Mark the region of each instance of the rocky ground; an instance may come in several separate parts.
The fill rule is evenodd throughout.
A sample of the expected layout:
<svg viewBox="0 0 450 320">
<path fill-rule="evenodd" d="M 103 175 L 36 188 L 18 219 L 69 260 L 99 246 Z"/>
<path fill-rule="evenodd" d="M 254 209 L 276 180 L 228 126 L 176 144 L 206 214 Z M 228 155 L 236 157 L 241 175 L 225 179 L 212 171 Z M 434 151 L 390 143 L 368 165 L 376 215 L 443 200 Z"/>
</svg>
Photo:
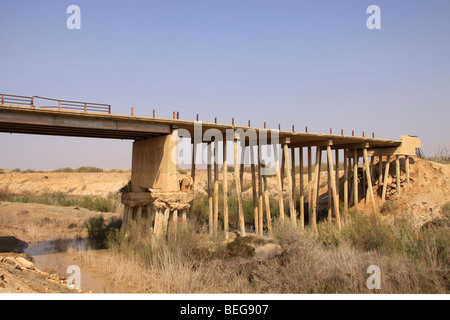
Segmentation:
<svg viewBox="0 0 450 320">
<path fill-rule="evenodd" d="M 58 277 L 58 276 L 38 270 L 26 255 L 22 254 L 16 255 L 0 256 L 0 293 L 78 293 L 83 292 L 78 290 L 70 290 L 67 286 L 67 279 Z"/>
</svg>

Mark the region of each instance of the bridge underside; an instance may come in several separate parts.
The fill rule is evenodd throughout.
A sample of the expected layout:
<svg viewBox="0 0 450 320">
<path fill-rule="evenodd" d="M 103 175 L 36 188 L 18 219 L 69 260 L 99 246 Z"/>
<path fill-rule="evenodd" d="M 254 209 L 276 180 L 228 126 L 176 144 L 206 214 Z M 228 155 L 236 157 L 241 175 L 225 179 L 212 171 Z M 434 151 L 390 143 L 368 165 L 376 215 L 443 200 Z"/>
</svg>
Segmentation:
<svg viewBox="0 0 450 320">
<path fill-rule="evenodd" d="M 134 140 L 143 139 L 158 136 L 171 134 L 171 126 L 167 124 L 155 123 L 151 123 L 140 121 L 133 117 L 98 114 L 78 112 L 60 111 L 23 107 L 8 107 L 0 106 L 0 132 L 11 133 L 43 135 L 83 137 L 111 139 Z"/>
</svg>

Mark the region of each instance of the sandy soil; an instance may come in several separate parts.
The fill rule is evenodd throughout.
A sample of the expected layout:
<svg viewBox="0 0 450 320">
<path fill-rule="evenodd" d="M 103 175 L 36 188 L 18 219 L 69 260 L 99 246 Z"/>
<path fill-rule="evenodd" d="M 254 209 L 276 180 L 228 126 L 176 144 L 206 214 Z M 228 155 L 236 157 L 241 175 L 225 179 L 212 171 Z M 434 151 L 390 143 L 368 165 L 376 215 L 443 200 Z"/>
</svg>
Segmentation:
<svg viewBox="0 0 450 320">
<path fill-rule="evenodd" d="M 12 193 L 17 194 L 40 194 L 43 192 L 62 192 L 72 196 L 98 196 L 105 197 L 111 193 L 115 193 L 128 183 L 131 176 L 131 172 L 122 172 L 120 173 L 110 172 L 104 173 L 22 173 L 0 174 L 0 190 L 7 190 Z"/>
</svg>

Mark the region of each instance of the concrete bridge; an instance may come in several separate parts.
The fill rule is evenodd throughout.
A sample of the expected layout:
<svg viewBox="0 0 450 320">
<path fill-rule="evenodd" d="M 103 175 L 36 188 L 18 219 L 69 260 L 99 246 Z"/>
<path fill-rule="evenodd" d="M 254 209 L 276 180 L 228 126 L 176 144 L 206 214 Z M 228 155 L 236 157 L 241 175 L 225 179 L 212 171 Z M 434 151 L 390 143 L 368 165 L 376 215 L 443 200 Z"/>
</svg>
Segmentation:
<svg viewBox="0 0 450 320">
<path fill-rule="evenodd" d="M 154 235 L 166 234 L 169 224 L 178 228 L 178 219 L 185 223 L 188 218 L 194 198 L 193 182 L 199 163 L 198 146 L 206 145 L 207 152 L 204 161 L 208 171 L 209 229 L 211 233 L 221 229 L 218 222 L 220 212 L 223 218 L 223 231 L 229 232 L 229 214 L 237 214 L 241 234 L 245 235 L 246 231 L 242 203 L 242 187 L 245 153 L 249 159 L 246 164 L 251 167 L 254 210 L 254 231 L 261 236 L 266 231 L 271 232 L 272 224 L 267 180 L 268 176 L 276 176 L 279 212 L 281 220 L 288 215 L 291 222 L 304 228 L 306 219 L 313 230 L 317 230 L 317 219 L 322 153 L 326 152 L 328 172 L 328 219 L 336 222 L 340 228 L 342 216 L 347 215 L 350 206 L 357 206 L 363 198 L 371 203 L 374 211 L 378 210 L 372 183 L 377 183 L 381 191 L 381 202 L 385 200 L 391 162 L 395 162 L 397 192 L 402 193 L 400 176 L 402 169 L 406 174 L 406 184 L 409 184 L 409 160 L 420 146 L 420 139 L 403 135 L 400 140 L 389 140 L 355 135 L 309 133 L 306 127 L 304 132 L 296 132 L 294 126 L 291 131 L 273 130 L 252 127 L 249 120 L 248 126 L 237 126 L 233 118 L 230 124 L 209 123 L 199 122 L 198 115 L 195 121 L 180 120 L 178 112 L 170 119 L 157 117 L 153 109 L 153 117 L 144 117 L 111 114 L 111 105 L 0 94 L 0 132 L 26 134 L 133 140 L 132 171 L 131 181 L 122 191 L 122 201 L 125 206 L 123 225 L 126 230 L 131 220 L 150 219 Z M 179 139 L 190 142 L 190 179 L 181 179 L 179 173 Z M 228 157 L 232 153 L 234 161 L 234 178 L 237 191 L 232 196 L 238 199 L 238 212 L 228 212 Z M 219 208 L 219 183 L 223 185 L 223 208 Z M 289 209 L 284 207 L 286 196 L 289 203 Z M 377 182 L 374 178 L 374 173 L 379 177 Z M 233 150 L 226 152 L 232 144 Z M 359 163 L 362 157 L 362 169 Z M 299 163 L 299 172 L 295 171 Z M 296 181 L 297 172 L 300 178 Z M 218 175 L 222 175 L 221 183 Z"/>
</svg>

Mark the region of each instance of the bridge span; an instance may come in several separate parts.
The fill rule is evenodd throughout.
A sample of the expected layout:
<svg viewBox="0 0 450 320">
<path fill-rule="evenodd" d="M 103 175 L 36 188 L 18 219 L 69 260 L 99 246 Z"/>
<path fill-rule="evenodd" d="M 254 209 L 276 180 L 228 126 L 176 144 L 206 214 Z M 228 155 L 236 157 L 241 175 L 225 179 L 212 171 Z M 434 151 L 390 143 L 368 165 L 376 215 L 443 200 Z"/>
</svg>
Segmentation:
<svg viewBox="0 0 450 320">
<path fill-rule="evenodd" d="M 125 206 L 123 226 L 126 230 L 131 220 L 150 219 L 153 233 L 157 236 L 164 235 L 170 226 L 181 227 L 177 223 L 179 217 L 184 224 L 192 209 L 195 175 L 198 164 L 198 146 L 206 143 L 207 153 L 209 231 L 213 233 L 219 230 L 229 231 L 229 214 L 236 214 L 239 230 L 244 236 L 250 224 L 257 235 L 271 232 L 273 216 L 270 211 L 269 194 L 267 179 L 272 176 L 277 179 L 278 213 L 280 220 L 289 215 L 289 221 L 303 229 L 307 224 L 316 231 L 322 155 L 325 151 L 328 175 L 328 219 L 341 226 L 341 220 L 347 215 L 350 206 L 357 207 L 362 200 L 372 203 L 373 211 L 378 211 L 379 204 L 385 201 L 391 163 L 395 163 L 395 178 L 399 195 L 409 183 L 409 160 L 420 146 L 420 140 L 416 137 L 402 136 L 399 141 L 370 137 L 329 133 L 325 134 L 302 132 L 296 132 L 294 126 L 288 131 L 267 129 L 252 127 L 249 120 L 248 126 L 238 126 L 233 119 L 231 124 L 207 123 L 196 120 L 181 120 L 175 111 L 172 118 L 158 118 L 154 109 L 152 117 L 111 114 L 111 105 L 43 98 L 0 94 L 0 132 L 10 133 L 133 140 L 132 171 L 131 181 L 122 191 L 122 201 Z M 246 152 L 250 160 L 254 206 L 254 221 L 245 221 L 242 203 L 242 187 L 244 168 L 244 159 Z M 178 142 L 181 138 L 190 139 L 192 158 L 190 180 L 179 176 Z M 234 146 L 230 153 L 233 157 L 236 194 L 229 194 L 228 145 Z M 228 212 L 228 196 L 236 197 L 238 201 L 238 212 Z M 219 184 L 223 186 L 223 207 L 219 208 Z M 273 151 L 269 160 L 264 148 Z M 219 226 L 219 215 L 221 215 L 223 226 Z M 402 170 L 407 178 L 401 181 Z"/>
</svg>

